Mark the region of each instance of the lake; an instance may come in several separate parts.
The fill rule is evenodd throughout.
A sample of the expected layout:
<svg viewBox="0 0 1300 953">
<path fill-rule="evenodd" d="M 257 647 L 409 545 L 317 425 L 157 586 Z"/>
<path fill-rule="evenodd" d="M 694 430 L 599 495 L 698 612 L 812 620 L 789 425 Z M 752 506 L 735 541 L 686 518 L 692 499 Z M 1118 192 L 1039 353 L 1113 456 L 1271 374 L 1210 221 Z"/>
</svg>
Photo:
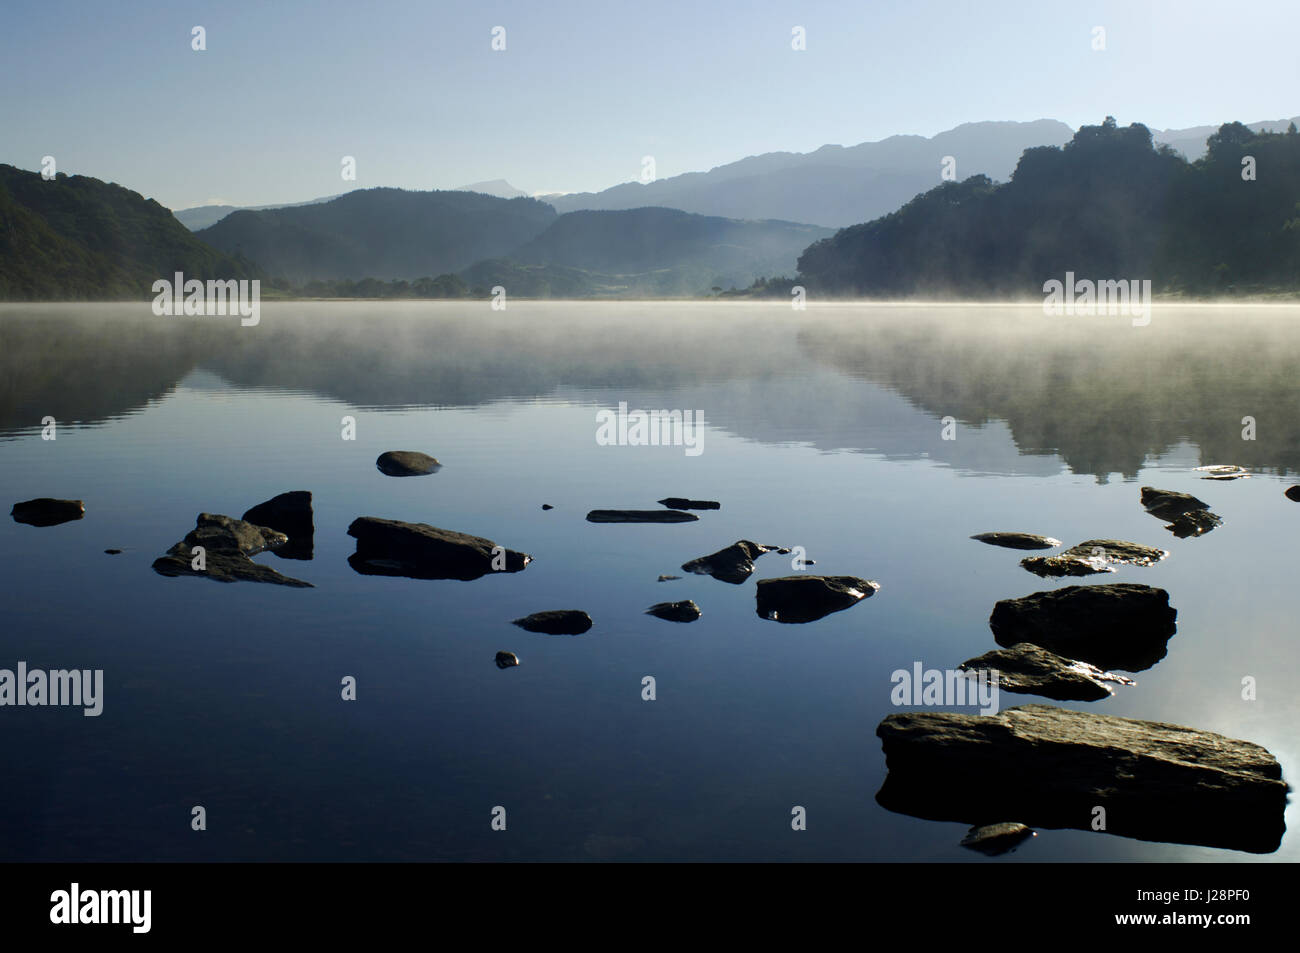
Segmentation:
<svg viewBox="0 0 1300 953">
<path fill-rule="evenodd" d="M 1300 661 L 1293 551 L 1300 508 L 1282 494 L 1300 472 L 1300 306 L 1157 306 L 1145 328 L 1123 317 L 1046 317 L 1040 307 L 813 304 L 512 302 L 501 312 L 484 303 L 264 303 L 257 327 L 224 317 L 153 317 L 149 305 L 0 305 L 0 503 L 47 496 L 85 500 L 84 519 L 43 528 L 0 519 L 0 667 L 103 669 L 103 714 L 53 707 L 0 707 L 7 780 L 0 795 L 0 857 L 9 860 L 758 860 L 989 861 L 958 845 L 968 825 L 889 812 L 874 800 L 887 772 L 875 726 L 891 712 L 894 670 L 946 669 L 996 648 L 988 621 L 994 602 L 1068 584 L 1139 582 L 1167 589 L 1179 623 L 1165 658 L 1101 702 L 1061 702 L 1002 692 L 1001 707 L 1037 703 L 1187 725 L 1266 746 L 1291 781 L 1300 774 Z M 301 488 L 314 494 L 313 558 L 256 557 L 313 589 L 163 577 L 150 566 L 207 512 L 237 516 L 273 495 Z M 527 569 L 464 582 L 364 575 L 350 567 L 348 525 L 360 515 L 419 522 L 489 538 L 534 557 Z M 769 552 L 740 586 L 681 571 L 681 564 L 742 539 L 803 549 L 819 574 L 864 576 L 881 584 L 872 598 L 808 624 L 784 625 L 756 615 L 755 579 L 793 575 L 792 556 Z M 1088 830 L 1046 830 L 1001 861 L 1300 861 L 1294 833 L 1267 854 L 1143 840 Z M 1017 565 L 1023 553 L 970 540 L 983 531 L 1039 532 L 1067 543 L 1114 537 L 1170 550 L 1162 563 L 1084 579 L 1040 579 Z M 699 412 L 699 449 L 598 443 L 597 412 L 626 407 Z M 1204 537 L 1176 538 L 1138 502 L 1143 484 L 1201 496 L 1224 521 Z M 592 508 L 652 509 L 669 495 L 722 503 L 679 525 L 588 523 Z M 541 609 L 585 609 L 596 624 L 577 637 L 527 633 L 510 621 Z M 443 463 L 434 475 L 397 480 L 376 470 L 375 457 L 388 449 L 424 450 Z M 702 607 L 699 621 L 676 625 L 644 614 L 651 604 L 685 598 Z M 1207 481 L 1198 465 L 1247 466 L 1250 479 Z M 498 670 L 497 651 L 516 652 L 520 666 Z M 204 807 L 207 830 L 191 830 L 193 807 Z M 793 807 L 806 810 L 806 831 L 791 830 Z M 56 418 L 55 440 L 42 439 L 44 417 Z M 341 698 L 344 678 L 355 678 L 356 700 Z"/>
</svg>

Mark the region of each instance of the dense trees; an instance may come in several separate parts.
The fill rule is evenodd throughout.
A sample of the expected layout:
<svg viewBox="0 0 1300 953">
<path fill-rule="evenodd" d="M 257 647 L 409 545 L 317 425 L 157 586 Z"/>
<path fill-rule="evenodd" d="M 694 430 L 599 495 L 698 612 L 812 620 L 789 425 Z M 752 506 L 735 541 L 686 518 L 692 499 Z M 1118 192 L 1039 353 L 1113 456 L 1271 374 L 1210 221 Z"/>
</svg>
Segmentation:
<svg viewBox="0 0 1300 953">
<path fill-rule="evenodd" d="M 314 280 L 300 286 L 288 286 L 284 289 L 291 294 L 306 297 L 335 298 L 394 298 L 423 299 L 462 298 L 470 296 L 471 290 L 459 276 L 452 274 L 445 274 L 435 277 L 422 277 L 413 281 L 399 280 L 384 282 L 374 278 L 366 278 L 356 281 L 344 279 L 329 281 Z"/>
<path fill-rule="evenodd" d="M 199 241 L 161 205 L 125 188 L 89 177 L 60 174 L 47 181 L 39 174 L 0 164 L 0 300 L 147 298 L 153 281 L 179 271 L 192 278 L 258 278 L 258 269 L 242 257 L 223 254 Z"/>
<path fill-rule="evenodd" d="M 1090 279 L 1151 279 L 1157 291 L 1195 294 L 1300 288 L 1300 225 L 1295 225 L 1300 189 L 1300 137 L 1293 132 L 1258 135 L 1239 123 L 1226 124 L 1209 139 L 1207 155 L 1191 165 L 1169 147 L 1154 148 L 1148 128 L 1136 123 L 1122 129 L 1110 116 L 1099 126 L 1083 126 L 1063 148 L 1043 147 L 1025 150 L 1009 184 L 995 184 L 983 176 L 943 184 L 913 199 L 896 213 L 845 230 L 808 248 L 799 261 L 800 280 L 814 293 L 877 296 L 1040 296 L 1043 282 L 1069 271 Z"/>
</svg>

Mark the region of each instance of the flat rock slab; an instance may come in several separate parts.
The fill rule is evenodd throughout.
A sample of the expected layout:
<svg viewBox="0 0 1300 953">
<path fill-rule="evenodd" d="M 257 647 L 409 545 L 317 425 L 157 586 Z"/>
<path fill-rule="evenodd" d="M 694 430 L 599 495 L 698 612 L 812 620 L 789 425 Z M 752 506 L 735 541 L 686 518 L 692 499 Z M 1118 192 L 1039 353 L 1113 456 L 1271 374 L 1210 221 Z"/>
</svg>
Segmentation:
<svg viewBox="0 0 1300 953">
<path fill-rule="evenodd" d="M 997 602 L 988 622 L 998 644 L 1007 648 L 1026 641 L 1063 656 L 1087 662 L 1104 669 L 1116 668 L 1137 672 L 1151 667 L 1166 655 L 1168 639 L 1176 632 L 1176 610 L 1170 607 L 1167 591 L 1139 584 L 1118 583 L 1092 586 L 1070 586 Z"/>
<path fill-rule="evenodd" d="M 249 581 L 303 588 L 313 587 L 310 583 L 285 576 L 271 568 L 252 561 L 251 556 L 286 543 L 288 537 L 278 531 L 219 514 L 200 513 L 196 520 L 196 528 L 168 550 L 167 554 L 155 560 L 151 567 L 161 575 L 172 577 L 188 576 L 206 578 L 221 582 Z M 204 549 L 203 569 L 196 569 L 194 565 L 196 546 Z"/>
<path fill-rule="evenodd" d="M 758 581 L 756 590 L 757 612 L 760 618 L 783 623 L 807 623 L 848 608 L 869 597 L 879 590 L 879 584 L 871 580 L 849 576 L 830 576 L 800 575 Z"/>
<path fill-rule="evenodd" d="M 474 580 L 493 572 L 520 572 L 532 561 L 531 555 L 505 549 L 488 539 L 418 523 L 410 523 L 372 517 L 359 517 L 348 527 L 348 535 L 357 539 L 356 552 L 348 558 L 351 567 L 359 573 L 426 579 Z"/>
<path fill-rule="evenodd" d="M 691 600 L 681 600 L 683 601 L 658 603 L 649 608 L 646 613 L 668 621 L 683 623 L 693 622 L 700 618 L 702 614 L 698 605 Z"/>
<path fill-rule="evenodd" d="M 1279 848 L 1288 789 L 1276 758 L 1259 745 L 1177 725 L 1095 714 L 1036 704 L 1007 709 L 994 716 L 933 712 L 901 712 L 887 716 L 877 727 L 889 773 L 876 801 L 891 811 L 929 819 L 983 825 L 1014 817 L 1031 827 L 1091 830 L 1096 806 L 1106 808 L 1106 832 L 1134 838 L 1269 853 Z"/>
<path fill-rule="evenodd" d="M 531 614 L 522 618 L 513 620 L 513 624 L 532 632 L 556 635 L 576 635 L 584 633 L 592 628 L 593 622 L 591 618 L 586 612 L 579 610 L 549 610 Z"/>
<path fill-rule="evenodd" d="M 591 510 L 586 517 L 587 521 L 595 523 L 675 523 L 696 521 L 700 518 L 694 514 L 671 509 L 654 511 L 640 510 Z"/>
<path fill-rule="evenodd" d="M 1017 643 L 1009 648 L 990 652 L 962 663 L 958 669 L 965 671 L 998 671 L 998 688 L 1009 692 L 1039 695 L 1057 700 L 1093 701 L 1109 697 L 1114 693 L 1111 684 L 1129 685 L 1136 684 L 1129 678 L 1102 670 L 1088 663 L 1063 657 L 1031 643 Z"/>
<path fill-rule="evenodd" d="M 1029 557 L 1021 561 L 1021 566 L 1037 575 L 1046 577 L 1085 576 L 1098 573 L 1115 572 L 1114 565 L 1151 566 L 1167 557 L 1169 551 L 1121 540 L 1103 539 L 1091 539 L 1076 545 L 1055 556 Z"/>
<path fill-rule="evenodd" d="M 1039 556 L 1022 559 L 1020 565 L 1027 570 L 1041 577 L 1079 577 L 1102 573 L 1108 573 L 1116 571 L 1102 560 L 1094 558 L 1068 554 L 1061 554 L 1054 556 Z"/>
<path fill-rule="evenodd" d="M 415 476 L 433 473 L 441 468 L 441 464 L 433 457 L 418 451 L 387 451 L 379 456 L 376 461 L 376 468 L 386 475 L 396 477 Z"/>
<path fill-rule="evenodd" d="M 772 547 L 763 546 L 748 540 L 740 540 L 712 554 L 696 558 L 682 565 L 683 570 L 691 573 L 709 575 L 718 580 L 738 585 L 746 581 L 755 569 L 754 560 L 764 553 L 772 551 Z"/>
<path fill-rule="evenodd" d="M 1107 539 L 1091 539 L 1078 544 L 1065 551 L 1064 555 L 1098 559 L 1110 564 L 1124 565 L 1151 566 L 1169 556 L 1169 551 L 1121 540 Z"/>
<path fill-rule="evenodd" d="M 715 501 L 703 501 L 684 498 L 670 497 L 657 501 L 659 504 L 672 509 L 683 510 L 720 510 L 720 503 Z"/>
<path fill-rule="evenodd" d="M 242 519 L 258 526 L 271 528 L 284 534 L 289 538 L 286 543 L 272 550 L 275 556 L 288 559 L 309 560 L 313 558 L 314 544 L 314 518 L 312 506 L 312 495 L 310 491 L 300 490 L 283 493 L 253 507 L 244 513 Z"/>
<path fill-rule="evenodd" d="M 1002 822 L 971 828 L 959 845 L 974 850 L 989 856 L 997 856 L 1013 851 L 1027 840 L 1036 836 L 1035 832 L 1025 825 L 1017 822 Z"/>
<path fill-rule="evenodd" d="M 1245 468 L 1235 465 L 1208 465 L 1194 468 L 1195 470 L 1207 474 L 1201 479 L 1222 481 L 1249 478 L 1250 472 Z"/>
<path fill-rule="evenodd" d="M 974 535 L 971 539 L 997 546 L 1022 550 L 1034 550 L 1055 548 L 1063 545 L 1061 541 L 1049 537 L 1026 533 L 1012 532 L 991 532 Z"/>
<path fill-rule="evenodd" d="M 40 527 L 45 527 L 82 519 L 85 513 L 84 501 L 49 498 L 37 498 L 30 500 L 16 503 L 12 506 L 11 515 L 15 522 Z"/>
</svg>

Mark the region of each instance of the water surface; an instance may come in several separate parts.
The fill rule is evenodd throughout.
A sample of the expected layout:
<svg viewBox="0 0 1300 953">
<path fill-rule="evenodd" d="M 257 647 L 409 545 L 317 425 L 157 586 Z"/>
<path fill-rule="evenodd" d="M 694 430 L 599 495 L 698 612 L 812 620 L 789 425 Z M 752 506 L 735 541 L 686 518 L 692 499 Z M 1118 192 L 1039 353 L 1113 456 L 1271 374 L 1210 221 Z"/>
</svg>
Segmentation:
<svg viewBox="0 0 1300 953">
<path fill-rule="evenodd" d="M 1163 586 L 1179 614 L 1167 657 L 1110 700 L 1068 707 L 1189 725 L 1262 744 L 1278 757 L 1288 780 L 1300 773 L 1300 677 L 1292 548 L 1300 508 L 1282 495 L 1300 467 L 1300 307 L 1161 307 L 1143 329 L 1120 317 L 1046 318 L 1038 308 L 739 304 L 511 303 L 503 313 L 479 303 L 265 303 L 256 328 L 232 318 L 154 318 L 146 304 L 0 307 L 0 503 L 45 496 L 85 499 L 85 519 L 44 529 L 0 519 L 0 667 L 104 669 L 104 714 L 90 719 L 71 709 L 0 708 L 10 779 L 0 796 L 0 855 L 7 860 L 821 859 L 987 861 L 957 846 L 966 826 L 890 813 L 874 802 L 886 770 L 874 728 L 889 712 L 894 669 L 948 668 L 996 647 L 986 621 L 995 601 L 1062 584 L 1027 574 L 1015 553 L 968 540 L 976 532 L 1020 529 L 1072 542 L 1110 536 L 1170 549 L 1165 562 L 1086 580 Z M 311 562 L 257 557 L 313 589 L 161 578 L 149 565 L 208 512 L 232 515 L 293 488 L 314 492 L 316 536 Z M 465 582 L 361 576 L 349 567 L 348 523 L 363 514 L 426 523 L 488 537 L 536 558 L 526 571 Z M 792 574 L 789 557 L 767 555 L 744 586 L 681 573 L 679 564 L 743 538 L 804 548 L 820 573 L 867 576 L 883 586 L 872 599 L 808 625 L 780 625 L 755 616 L 754 579 Z M 1003 860 L 1300 860 L 1292 834 L 1268 855 L 1051 829 Z M 597 445 L 596 411 L 630 408 L 699 410 L 704 450 Z M 1206 537 L 1177 540 L 1138 504 L 1142 484 L 1200 495 L 1225 521 Z M 651 508 L 666 495 L 721 500 L 722 508 L 680 525 L 595 525 L 583 520 L 590 508 Z M 584 608 L 596 622 L 585 636 L 524 633 L 509 620 L 545 608 Z M 386 449 L 425 450 L 444 464 L 433 476 L 393 480 L 374 469 Z M 691 598 L 703 619 L 678 626 L 642 614 L 653 602 Z M 1211 483 L 1193 468 L 1222 462 L 1251 467 L 1252 479 Z M 208 830 L 190 830 L 192 806 L 207 808 Z M 502 672 L 492 657 L 513 650 L 523 664 Z M 790 830 L 792 806 L 807 808 L 807 831 Z M 357 678 L 357 701 L 340 700 L 340 679 Z M 656 677 L 657 701 L 642 701 L 643 676 Z M 1242 700 L 1242 677 L 1258 679 L 1258 698 Z M 58 419 L 57 440 L 41 439 L 44 416 Z M 507 808 L 507 831 L 489 826 L 496 805 Z M 356 418 L 356 440 L 341 440 L 343 417 Z M 1003 693 L 1003 707 L 1044 700 Z"/>
</svg>

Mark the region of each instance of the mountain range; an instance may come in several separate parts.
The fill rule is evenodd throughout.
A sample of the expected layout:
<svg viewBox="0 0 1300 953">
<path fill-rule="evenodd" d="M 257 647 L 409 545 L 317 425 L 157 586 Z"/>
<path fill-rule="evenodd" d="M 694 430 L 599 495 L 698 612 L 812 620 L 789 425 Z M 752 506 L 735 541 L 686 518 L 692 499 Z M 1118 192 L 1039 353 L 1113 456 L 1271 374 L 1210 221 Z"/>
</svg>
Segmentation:
<svg viewBox="0 0 1300 953">
<path fill-rule="evenodd" d="M 713 170 L 584 196 L 527 197 L 501 179 L 442 192 L 373 187 L 290 206 L 235 210 L 193 233 L 162 206 L 122 187 L 84 176 L 52 178 L 0 165 L 0 297 L 19 300 L 141 297 L 156 279 L 181 270 L 193 278 L 264 277 L 273 289 L 315 296 L 450 297 L 481 294 L 498 284 L 521 296 L 691 296 L 752 287 L 750 294 L 787 294 L 795 279 L 819 295 L 1020 294 L 1069 267 L 1156 273 L 1162 291 L 1220 292 L 1238 287 L 1284 288 L 1298 281 L 1292 248 L 1300 237 L 1300 168 L 1295 135 L 1269 123 L 1153 133 L 1140 123 L 1121 130 L 1109 119 L 1072 134 L 1060 123 L 973 123 L 934 137 L 897 136 L 874 144 L 755 156 Z M 668 202 L 796 212 L 794 217 L 704 214 L 672 207 Z M 835 206 L 854 224 L 841 230 L 799 221 L 807 211 Z M 1247 182 L 1233 163 L 1249 152 L 1267 173 Z M 628 208 L 561 209 L 596 201 L 611 205 L 639 198 L 666 203 Z M 898 201 L 884 214 L 843 211 L 876 203 Z M 953 180 L 939 182 L 944 155 L 956 161 Z M 1200 162 L 1188 163 L 1181 151 L 1210 150 Z M 1005 182 L 969 167 L 992 169 Z"/>
<path fill-rule="evenodd" d="M 628 182 L 597 192 L 532 194 L 560 212 L 665 207 L 705 215 L 748 220 L 774 219 L 838 228 L 865 222 L 893 211 L 940 181 L 941 162 L 950 155 L 954 161 L 952 176 L 959 180 L 978 174 L 1000 181 L 1008 180 L 1025 148 L 1062 145 L 1070 140 L 1074 130 L 1064 123 L 1047 119 L 1028 122 L 980 122 L 964 124 L 931 137 L 899 135 L 851 146 L 827 145 L 809 153 L 775 152 L 743 158 L 703 172 L 686 173 L 646 183 Z M 1205 153 L 1205 141 L 1217 129 L 1216 125 L 1153 131 L 1156 144 L 1168 144 L 1192 162 Z M 205 228 L 234 209 L 229 206 L 200 206 L 175 213 L 190 228 Z M 501 178 L 463 186 L 459 188 L 510 199 L 529 195 Z M 1295 118 L 1249 123 L 1250 130 L 1280 132 Z"/>
</svg>

